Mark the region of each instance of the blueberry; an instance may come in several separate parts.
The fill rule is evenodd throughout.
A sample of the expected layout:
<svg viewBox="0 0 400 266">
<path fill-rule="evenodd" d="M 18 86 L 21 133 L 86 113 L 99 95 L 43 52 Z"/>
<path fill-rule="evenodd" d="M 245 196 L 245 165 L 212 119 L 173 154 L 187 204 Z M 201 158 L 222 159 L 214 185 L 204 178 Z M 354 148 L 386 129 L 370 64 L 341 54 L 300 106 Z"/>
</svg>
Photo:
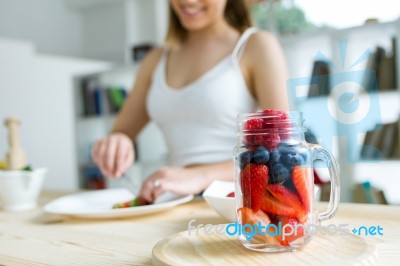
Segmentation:
<svg viewBox="0 0 400 266">
<path fill-rule="evenodd" d="M 296 189 L 293 183 L 293 181 L 291 178 L 287 180 L 283 183 L 284 186 L 293 192 L 296 192 Z"/>
<path fill-rule="evenodd" d="M 304 151 L 299 153 L 303 158 L 305 162 L 307 161 L 309 154 L 309 152 L 308 151 Z"/>
<path fill-rule="evenodd" d="M 309 157 L 309 153 L 310 153 L 308 149 L 304 147 L 300 146 L 301 147 L 296 147 L 295 152 L 296 150 L 296 153 L 301 155 L 304 159 L 306 162 L 308 157 Z"/>
<path fill-rule="evenodd" d="M 291 167 L 297 165 L 303 165 L 305 162 L 304 158 L 299 154 L 288 154 L 281 156 L 281 162 L 285 164 L 286 166 L 290 166 Z"/>
<path fill-rule="evenodd" d="M 246 165 L 250 163 L 251 162 L 253 158 L 253 154 L 249 151 L 246 151 L 242 153 L 239 156 L 239 161 L 240 169 L 244 169 Z"/>
<path fill-rule="evenodd" d="M 272 166 L 271 171 L 272 182 L 275 183 L 282 183 L 290 179 L 291 175 L 291 169 L 288 167 L 283 166 L 285 165 L 280 164 L 276 164 Z"/>
<path fill-rule="evenodd" d="M 266 164 L 268 161 L 270 157 L 270 153 L 267 151 L 265 147 L 261 146 L 257 149 L 257 150 L 253 157 L 254 162 L 260 164 Z"/>
<path fill-rule="evenodd" d="M 276 150 L 274 150 L 270 152 L 270 158 L 268 162 L 269 166 L 271 167 L 276 164 L 279 163 L 280 155 L 278 151 Z"/>
<path fill-rule="evenodd" d="M 284 145 L 280 145 L 279 149 L 279 153 L 282 155 L 292 154 L 292 155 L 296 154 L 296 150 L 292 147 Z"/>
</svg>

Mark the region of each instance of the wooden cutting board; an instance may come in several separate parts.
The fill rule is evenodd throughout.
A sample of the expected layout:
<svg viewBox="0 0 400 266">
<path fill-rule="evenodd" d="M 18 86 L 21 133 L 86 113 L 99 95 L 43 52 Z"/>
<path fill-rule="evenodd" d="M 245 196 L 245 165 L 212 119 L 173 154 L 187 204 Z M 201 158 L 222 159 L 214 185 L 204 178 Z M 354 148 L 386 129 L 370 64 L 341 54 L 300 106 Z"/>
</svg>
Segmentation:
<svg viewBox="0 0 400 266">
<path fill-rule="evenodd" d="M 154 265 L 192 265 L 275 265 L 325 265 L 374 265 L 376 262 L 377 252 L 374 244 L 366 239 L 354 235 L 350 233 L 343 233 L 343 235 L 328 235 L 316 234 L 309 244 L 303 248 L 294 252 L 270 253 L 266 253 L 258 252 L 246 249 L 236 237 L 214 234 L 208 237 L 203 230 L 199 230 L 197 235 L 193 229 L 190 236 L 187 231 L 185 231 L 171 236 L 159 242 L 153 247 L 152 258 Z"/>
</svg>

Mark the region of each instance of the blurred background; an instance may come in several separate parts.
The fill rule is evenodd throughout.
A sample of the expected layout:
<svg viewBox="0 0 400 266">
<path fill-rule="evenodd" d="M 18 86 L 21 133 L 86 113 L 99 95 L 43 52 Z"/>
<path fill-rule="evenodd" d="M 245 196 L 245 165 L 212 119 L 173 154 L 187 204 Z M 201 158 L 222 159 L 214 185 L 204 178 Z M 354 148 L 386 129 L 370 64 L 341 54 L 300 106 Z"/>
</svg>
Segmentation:
<svg viewBox="0 0 400 266">
<path fill-rule="evenodd" d="M 90 149 L 96 139 L 108 133 L 133 83 L 142 58 L 151 48 L 162 44 L 166 30 L 168 17 L 168 0 L 0 0 L 0 121 L 11 115 L 22 118 L 21 141 L 28 155 L 29 162 L 33 167 L 46 166 L 50 171 L 45 184 L 46 189 L 61 190 L 96 189 L 120 185 L 105 179 L 91 162 Z M 332 151 L 340 163 L 342 184 L 342 198 L 347 201 L 400 204 L 400 179 L 396 176 L 400 169 L 400 114 L 399 69 L 400 4 L 398 0 L 365 1 L 357 0 L 314 1 L 306 0 L 256 1 L 252 0 L 252 13 L 255 24 L 277 36 L 284 50 L 290 73 L 288 84 L 292 109 L 303 111 L 307 120 L 306 125 L 317 141 Z M 142 179 L 165 162 L 167 151 L 161 134 L 154 124 L 148 124 L 136 143 L 138 157 L 131 175 Z M 359 88 L 338 96 L 331 92 L 349 82 L 360 84 Z M 0 127 L 0 161 L 8 148 L 5 127 Z M 354 115 L 360 119 L 350 125 L 343 121 L 348 113 L 353 113 L 366 104 L 369 110 Z M 320 171 L 320 180 L 323 199 L 329 184 L 325 172 Z"/>
</svg>

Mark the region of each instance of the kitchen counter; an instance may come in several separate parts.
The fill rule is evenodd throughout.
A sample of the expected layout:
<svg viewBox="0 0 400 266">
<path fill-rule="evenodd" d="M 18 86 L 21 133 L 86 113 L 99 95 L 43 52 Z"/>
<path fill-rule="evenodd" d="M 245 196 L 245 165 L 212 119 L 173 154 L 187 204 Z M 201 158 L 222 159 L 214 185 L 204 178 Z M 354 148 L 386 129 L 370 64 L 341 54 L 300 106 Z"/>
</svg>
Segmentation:
<svg viewBox="0 0 400 266">
<path fill-rule="evenodd" d="M 160 240 L 172 234 L 187 230 L 189 220 L 196 219 L 192 225 L 226 223 L 201 198 L 197 198 L 189 203 L 154 214 L 129 218 L 108 220 L 92 220 L 63 217 L 44 213 L 41 209 L 26 212 L 14 213 L 0 212 L 0 265 L 151 265 L 152 248 Z M 349 223 L 349 229 L 362 226 L 381 226 L 383 235 L 364 236 L 377 247 L 377 259 L 378 265 L 400 265 L 400 206 L 367 205 L 363 204 L 348 204 L 342 203 L 335 218 L 326 223 L 340 224 Z M 52 192 L 47 192 L 42 194 L 40 201 L 41 205 L 63 194 Z"/>
</svg>

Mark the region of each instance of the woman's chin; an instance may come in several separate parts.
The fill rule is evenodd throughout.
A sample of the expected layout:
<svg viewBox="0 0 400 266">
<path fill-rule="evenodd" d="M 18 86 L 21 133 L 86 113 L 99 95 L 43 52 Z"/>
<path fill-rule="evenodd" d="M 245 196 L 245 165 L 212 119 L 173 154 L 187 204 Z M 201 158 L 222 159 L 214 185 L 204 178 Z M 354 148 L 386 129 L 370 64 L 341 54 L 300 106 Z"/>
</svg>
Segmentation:
<svg viewBox="0 0 400 266">
<path fill-rule="evenodd" d="M 200 31 L 205 29 L 207 27 L 202 23 L 183 23 L 183 27 L 188 31 Z"/>
<path fill-rule="evenodd" d="M 207 30 L 209 27 L 209 25 L 204 23 L 187 23 L 183 24 L 183 26 L 187 31 L 192 32 L 199 32 Z"/>
</svg>

